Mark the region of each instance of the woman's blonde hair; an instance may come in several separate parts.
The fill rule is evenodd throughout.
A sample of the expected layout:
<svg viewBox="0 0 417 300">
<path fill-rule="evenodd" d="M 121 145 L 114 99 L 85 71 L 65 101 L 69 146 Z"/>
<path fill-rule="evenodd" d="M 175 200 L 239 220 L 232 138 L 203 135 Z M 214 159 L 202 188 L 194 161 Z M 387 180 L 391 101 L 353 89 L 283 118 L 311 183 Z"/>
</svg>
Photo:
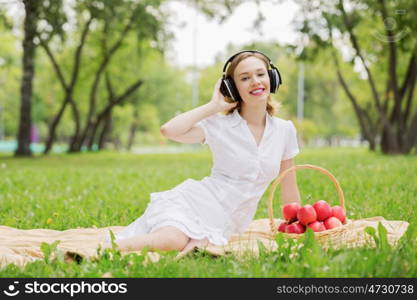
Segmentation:
<svg viewBox="0 0 417 300">
<path fill-rule="evenodd" d="M 233 75 L 236 68 L 239 63 L 243 60 L 249 57 L 255 57 L 261 60 L 265 63 L 267 70 L 269 69 L 269 62 L 267 58 L 260 53 L 252 52 L 243 52 L 235 57 L 231 62 L 226 71 L 226 76 L 230 76 L 234 81 Z M 270 116 L 275 115 L 280 107 L 280 103 L 272 99 L 271 94 L 269 94 L 267 102 L 267 111 Z M 226 115 L 232 114 L 236 108 L 240 113 L 241 111 L 242 101 L 238 101 L 237 105 L 231 109 L 225 112 Z M 235 101 L 229 97 L 225 96 L 225 101 L 229 103 L 234 103 Z"/>
</svg>

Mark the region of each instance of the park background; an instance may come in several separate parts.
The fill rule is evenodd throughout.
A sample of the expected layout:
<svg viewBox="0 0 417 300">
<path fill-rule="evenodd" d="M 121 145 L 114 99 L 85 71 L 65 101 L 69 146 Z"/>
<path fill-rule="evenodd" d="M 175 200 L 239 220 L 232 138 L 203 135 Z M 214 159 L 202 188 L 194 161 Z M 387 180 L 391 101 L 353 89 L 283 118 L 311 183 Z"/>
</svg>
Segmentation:
<svg viewBox="0 0 417 300">
<path fill-rule="evenodd" d="M 230 258 L 213 261 L 203 255 L 178 266 L 169 256 L 158 266 L 130 269 L 144 258 L 120 258 L 116 263 L 107 256 L 99 263 L 85 262 L 79 266 L 69 266 L 58 260 L 41 262 L 25 269 L 11 266 L 1 272 L 6 276 L 99 276 L 110 269 L 118 276 L 417 276 L 416 239 L 417 109 L 415 90 L 417 77 L 416 50 L 417 4 L 411 0 L 388 1 L 350 0 L 307 1 L 159 0 L 152 1 L 116 0 L 79 1 L 75 0 L 0 0 L 0 224 L 20 228 L 48 228 L 60 230 L 79 227 L 127 225 L 143 213 L 149 200 L 149 193 L 170 189 L 187 178 L 201 179 L 210 173 L 211 157 L 207 147 L 202 145 L 181 145 L 161 137 L 159 127 L 175 115 L 208 102 L 226 59 L 241 49 L 257 49 L 267 54 L 282 73 L 283 84 L 273 98 L 282 105 L 276 116 L 294 121 L 302 151 L 295 162 L 320 165 L 331 171 L 340 181 L 345 193 L 348 217 L 355 219 L 376 216 L 411 222 L 410 228 L 400 247 L 322 252 L 301 251 L 298 255 L 291 255 L 292 247 L 244 264 Z M 302 170 L 298 177 L 303 203 L 324 199 L 337 205 L 335 192 L 325 178 Z M 256 218 L 266 217 L 266 193 L 260 203 Z M 276 211 L 279 211 L 279 195 L 276 195 Z"/>
</svg>

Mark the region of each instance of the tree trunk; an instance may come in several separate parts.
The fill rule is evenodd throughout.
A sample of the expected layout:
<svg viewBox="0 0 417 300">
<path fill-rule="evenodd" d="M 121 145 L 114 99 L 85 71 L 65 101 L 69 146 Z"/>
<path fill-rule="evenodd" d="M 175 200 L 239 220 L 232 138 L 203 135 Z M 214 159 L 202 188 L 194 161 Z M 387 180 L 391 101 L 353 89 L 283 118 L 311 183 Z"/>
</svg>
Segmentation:
<svg viewBox="0 0 417 300">
<path fill-rule="evenodd" d="M 376 144 L 374 140 L 370 140 L 369 142 L 368 140 L 368 147 L 370 151 L 376 151 Z"/>
<path fill-rule="evenodd" d="M 139 124 L 138 119 L 138 109 L 136 105 L 134 112 L 134 116 L 133 117 L 134 119 L 131 125 L 129 132 L 129 134 L 127 148 L 128 151 L 131 151 L 132 147 L 133 146 L 136 133 Z"/>
<path fill-rule="evenodd" d="M 58 113 L 54 118 L 50 126 L 49 127 L 49 132 L 48 137 L 45 143 L 45 148 L 43 154 L 49 154 L 52 148 L 54 141 L 55 143 L 56 133 L 57 127 L 60 121 L 65 110 L 66 106 L 69 102 L 68 99 L 65 99 Z"/>
<path fill-rule="evenodd" d="M 105 149 L 105 144 L 111 130 L 112 124 L 111 111 L 109 111 L 106 115 L 101 133 L 99 139 L 98 145 L 98 149 L 101 150 Z"/>
<path fill-rule="evenodd" d="M 93 151 L 93 148 L 96 137 L 97 131 L 99 126 L 100 126 L 102 122 L 103 121 L 99 119 L 94 122 L 93 121 L 93 126 L 91 130 L 91 134 L 88 137 L 88 141 L 87 145 L 88 151 Z"/>
<path fill-rule="evenodd" d="M 35 74 L 34 63 L 36 46 L 34 42 L 34 37 L 36 36 L 37 14 L 38 1 L 34 0 L 24 0 L 25 12 L 26 14 L 24 22 L 24 28 L 25 36 L 23 42 L 23 58 L 22 62 L 23 68 L 23 73 L 21 87 L 21 97 L 20 116 L 18 136 L 17 138 L 18 146 L 15 152 L 15 156 L 33 156 L 30 147 L 30 131 L 32 123 L 31 110 L 32 93 L 33 79 Z"/>
<path fill-rule="evenodd" d="M 77 106 L 74 100 L 70 101 L 71 106 L 74 120 L 75 124 L 75 131 L 74 136 L 79 136 L 81 129 L 80 114 Z M 70 153 L 76 152 L 75 149 L 77 149 L 77 145 L 75 145 L 72 143 L 71 143 L 69 148 L 68 151 Z M 72 139 L 73 141 L 75 140 L 73 139 Z M 72 95 L 72 90 L 71 93 Z"/>
</svg>

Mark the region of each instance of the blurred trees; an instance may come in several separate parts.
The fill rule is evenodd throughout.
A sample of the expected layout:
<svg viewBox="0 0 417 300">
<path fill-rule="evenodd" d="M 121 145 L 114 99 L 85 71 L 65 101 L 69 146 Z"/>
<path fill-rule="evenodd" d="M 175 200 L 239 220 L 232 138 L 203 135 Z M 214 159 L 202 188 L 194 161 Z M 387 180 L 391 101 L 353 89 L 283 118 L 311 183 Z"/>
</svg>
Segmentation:
<svg viewBox="0 0 417 300">
<path fill-rule="evenodd" d="M 304 59 L 312 60 L 315 55 L 324 51 L 329 54 L 339 83 L 342 87 L 355 112 L 363 136 L 368 142 L 371 150 L 375 150 L 378 144 L 383 153 L 391 154 L 400 153 L 408 153 L 417 148 L 417 107 L 414 94 L 417 77 L 417 66 L 416 62 L 417 42 L 415 34 L 417 27 L 415 16 L 417 5 L 415 1 L 411 0 L 388 1 L 384 0 L 373 1 L 363 0 L 356 0 L 308 1 L 300 0 L 301 10 L 298 21 L 300 30 L 304 37 L 304 49 L 300 56 Z M 354 76 L 359 80 L 353 80 Z M 344 62 L 349 61 L 350 65 Z"/>
<path fill-rule="evenodd" d="M 108 122 L 111 118 L 111 114 L 114 107 L 121 104 L 127 100 L 143 83 L 142 78 L 137 78 L 118 93 L 113 86 L 112 73 L 106 71 L 116 53 L 120 50 L 131 33 L 138 43 L 151 42 L 157 43 L 164 37 L 162 29 L 163 21 L 158 9 L 161 1 L 146 1 L 136 2 L 119 0 L 115 1 L 103 0 L 101 1 L 77 1 L 74 9 L 77 13 L 76 26 L 79 41 L 75 42 L 77 34 L 73 34 L 68 41 L 61 36 L 67 34 L 59 30 L 67 23 L 66 17 L 58 18 L 54 15 L 44 19 L 48 21 L 49 28 L 45 25 L 46 30 L 38 34 L 40 44 L 50 60 L 64 92 L 64 99 L 60 108 L 51 123 L 44 153 L 49 152 L 55 139 L 56 129 L 68 104 L 71 106 L 75 128 L 69 144 L 69 152 L 80 152 L 82 147 L 85 143 L 90 150 L 99 135 L 103 140 L 109 128 Z M 89 67 L 93 67 L 91 86 L 83 91 L 88 95 L 81 98 L 88 103 L 86 113 L 82 114 L 79 105 L 80 100 L 74 99 L 74 91 L 79 79 L 81 60 L 87 58 L 82 54 L 85 46 L 89 47 L 90 56 L 94 53 L 94 60 Z M 51 46 L 62 49 L 74 42 L 79 44 L 74 50 L 72 66 L 69 76 L 65 76 L 63 70 L 65 62 L 59 62 Z M 107 93 L 107 102 L 101 110 L 97 112 L 98 108 L 97 99 L 100 82 L 104 82 L 105 89 Z M 89 34 L 94 44 L 90 43 L 87 38 Z M 102 131 L 100 135 L 98 131 L 100 126 Z M 60 39 L 56 39 L 57 35 Z"/>
<path fill-rule="evenodd" d="M 32 46 L 40 48 L 35 59 L 31 59 L 37 70 L 37 75 L 34 79 L 33 111 L 26 103 L 25 114 L 20 114 L 24 120 L 19 123 L 25 125 L 32 115 L 45 143 L 44 154 L 49 153 L 56 141 L 68 143 L 68 152 L 77 152 L 83 149 L 103 149 L 106 145 L 106 141 L 112 141 L 120 147 L 132 147 L 137 131 L 149 131 L 153 141 L 159 141 L 159 123 L 172 117 L 176 113 L 190 108 L 190 87 L 186 77 L 186 72 L 171 65 L 164 59 L 164 51 L 167 43 L 172 36 L 166 24 L 170 12 L 164 6 L 166 0 L 105 0 L 71 1 L 63 0 L 51 1 L 47 0 L 33 1 L 29 0 L 25 2 L 36 6 L 36 19 L 32 19 L 30 29 Z M 224 20 L 238 3 L 220 0 L 208 2 L 189 0 L 188 4 L 193 6 L 209 17 Z M 12 125 L 12 114 L 16 114 L 13 108 L 15 94 L 10 93 L 12 99 L 0 94 L 0 107 L 7 107 L 5 132 L 9 136 L 15 131 L 16 119 Z M 18 20 L 12 33 L 11 27 L 0 30 L 10 39 L 10 45 L 0 47 L 0 58 L 5 58 L 9 55 L 15 57 L 19 54 L 12 46 L 17 27 L 23 28 Z M 17 70 L 20 63 L 2 64 L 0 60 L 0 67 Z M 10 17 L 0 8 L 0 19 L 5 22 Z M 25 135 L 30 131 L 30 125 L 25 126 Z M 3 71 L 0 76 L 0 85 L 3 75 Z"/>
<path fill-rule="evenodd" d="M 172 35 L 169 30 L 169 12 L 164 5 L 166 0 L 151 1 L 121 0 L 58 0 L 54 1 L 38 0 L 36 15 L 36 37 L 32 39 L 34 46 L 39 48 L 36 52 L 34 86 L 32 100 L 20 116 L 31 115 L 27 112 L 32 110 L 32 118 L 45 144 L 45 154 L 50 151 L 55 142 L 67 144 L 70 152 L 101 149 L 112 143 L 120 148 L 132 148 L 135 143 L 161 143 L 158 126 L 175 115 L 191 108 L 190 69 L 181 69 L 172 65 L 164 56 L 164 50 Z M 284 83 L 274 98 L 283 104 L 278 116 L 295 121 L 299 60 L 303 59 L 305 68 L 305 96 L 304 119 L 297 126 L 305 142 L 321 137 L 330 143 L 337 138 L 358 136 L 358 129 L 362 137 L 368 141 L 371 149 L 381 148 L 384 153 L 409 153 L 417 143 L 417 114 L 414 88 L 417 80 L 415 27 L 416 23 L 412 16 L 416 5 L 412 0 L 388 1 L 349 0 L 313 1 L 296 0 L 302 7 L 297 19 L 303 41 L 293 47 L 285 47 L 273 42 L 256 43 L 245 45 L 229 45 L 213 65 L 200 70 L 199 105 L 208 102 L 225 60 L 232 54 L 243 49 L 257 49 L 268 54 L 281 71 Z M 21 123 L 27 136 L 29 117 L 19 122 L 19 80 L 23 78 L 24 50 L 15 44 L 24 40 L 22 32 L 24 24 L 15 24 L 0 10 L 0 113 L 0 135 L 17 135 Z M 221 22 L 225 20 L 241 2 L 232 0 L 201 1 L 183 0 L 208 16 Z"/>
</svg>

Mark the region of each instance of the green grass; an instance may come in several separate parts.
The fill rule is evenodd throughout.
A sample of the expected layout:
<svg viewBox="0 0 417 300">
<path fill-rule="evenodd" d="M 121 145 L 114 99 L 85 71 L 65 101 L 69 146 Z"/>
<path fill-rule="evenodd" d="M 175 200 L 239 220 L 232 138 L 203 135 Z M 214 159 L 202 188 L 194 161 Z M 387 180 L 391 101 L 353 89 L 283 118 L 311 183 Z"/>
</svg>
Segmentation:
<svg viewBox="0 0 417 300">
<path fill-rule="evenodd" d="M 241 259 L 231 256 L 213 258 L 203 253 L 195 254 L 175 262 L 176 251 L 162 253 L 161 261 L 154 263 L 144 264 L 145 255 L 132 254 L 122 257 L 107 250 L 98 261 L 85 260 L 80 263 L 66 264 L 61 257 L 51 260 L 40 260 L 21 268 L 11 264 L 0 270 L 0 277 L 99 277 L 109 272 L 115 277 L 417 277 L 417 156 L 402 156 L 388 157 L 362 149 L 305 149 L 296 159 L 297 164 L 313 164 L 321 166 L 332 172 L 339 181 L 344 191 L 349 219 L 357 219 L 375 216 L 382 216 L 389 220 L 404 220 L 410 223 L 409 229 L 399 245 L 393 249 L 382 243 L 376 248 L 347 249 L 323 251 L 308 234 L 303 245 L 291 241 L 287 242 L 279 241 L 281 247 L 275 252 L 262 252 L 259 258 L 249 257 Z M 0 224 L 24 229 L 35 228 L 47 228 L 59 230 L 80 227 L 127 225 L 143 213 L 149 200 L 149 193 L 170 189 L 188 178 L 201 179 L 210 173 L 211 161 L 210 152 L 176 154 L 133 155 L 106 152 L 98 154 L 57 155 L 27 159 L 15 159 L 4 155 L 0 156 Z M 337 194 L 331 181 L 323 174 L 310 170 L 300 170 L 297 175 L 303 203 L 312 203 L 322 198 L 333 204 L 338 204 Z M 267 218 L 266 200 L 269 194 L 267 189 L 258 208 L 256 218 Z M 276 190 L 275 212 L 279 212 L 279 194 Z"/>
</svg>

